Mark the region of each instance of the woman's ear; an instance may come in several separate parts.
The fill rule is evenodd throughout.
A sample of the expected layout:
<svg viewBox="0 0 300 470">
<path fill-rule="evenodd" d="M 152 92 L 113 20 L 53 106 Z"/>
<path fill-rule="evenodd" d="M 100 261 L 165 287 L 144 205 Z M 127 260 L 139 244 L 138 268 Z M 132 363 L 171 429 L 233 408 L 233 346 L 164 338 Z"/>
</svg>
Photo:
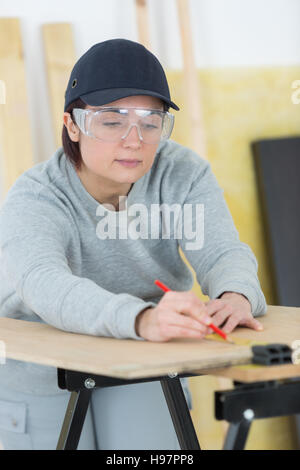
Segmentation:
<svg viewBox="0 0 300 470">
<path fill-rule="evenodd" d="M 73 121 L 69 112 L 64 112 L 63 118 L 63 122 L 67 129 L 69 137 L 74 142 L 79 142 L 79 139 L 80 131 L 78 127 Z"/>
</svg>

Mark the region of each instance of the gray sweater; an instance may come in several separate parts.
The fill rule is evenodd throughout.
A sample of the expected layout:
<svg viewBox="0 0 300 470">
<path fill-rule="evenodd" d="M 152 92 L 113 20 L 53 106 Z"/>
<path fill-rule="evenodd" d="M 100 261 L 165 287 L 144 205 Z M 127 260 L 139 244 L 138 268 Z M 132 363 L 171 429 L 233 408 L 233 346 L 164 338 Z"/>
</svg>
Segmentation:
<svg viewBox="0 0 300 470">
<path fill-rule="evenodd" d="M 179 245 L 194 270 L 203 293 L 214 299 L 227 290 L 244 294 L 251 303 L 253 316 L 266 314 L 266 302 L 257 277 L 257 260 L 248 245 L 240 241 L 221 189 L 208 162 L 189 149 L 170 140 L 159 145 L 152 168 L 132 185 L 121 211 L 115 212 L 112 207 L 99 204 L 84 188 L 74 168 L 60 146 L 49 160 L 38 164 L 22 174 L 8 191 L 0 212 L 0 316 L 47 323 L 65 331 L 100 336 L 141 340 L 134 328 L 136 316 L 147 307 L 156 306 L 164 293 L 154 284 L 154 279 L 160 279 L 173 290 L 186 291 L 192 289 L 194 281 L 192 273 L 180 256 Z M 32 393 L 59 393 L 55 368 L 8 360 L 5 365 L 0 365 L 0 384 Z"/>
</svg>

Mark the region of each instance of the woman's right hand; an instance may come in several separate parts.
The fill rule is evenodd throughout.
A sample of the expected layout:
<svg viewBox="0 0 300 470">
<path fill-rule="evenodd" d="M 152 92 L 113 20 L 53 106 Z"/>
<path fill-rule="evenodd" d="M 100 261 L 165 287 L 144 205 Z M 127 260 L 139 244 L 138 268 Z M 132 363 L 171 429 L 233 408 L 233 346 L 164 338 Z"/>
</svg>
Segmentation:
<svg viewBox="0 0 300 470">
<path fill-rule="evenodd" d="M 165 293 L 156 307 L 147 308 L 136 317 L 136 333 L 143 338 L 150 341 L 165 342 L 173 338 L 196 338 L 201 339 L 213 331 L 207 326 L 211 322 L 211 318 L 207 313 L 207 308 L 204 302 L 201 301 L 194 292 L 190 291 L 179 292 L 177 291 L 169 291 Z"/>
</svg>

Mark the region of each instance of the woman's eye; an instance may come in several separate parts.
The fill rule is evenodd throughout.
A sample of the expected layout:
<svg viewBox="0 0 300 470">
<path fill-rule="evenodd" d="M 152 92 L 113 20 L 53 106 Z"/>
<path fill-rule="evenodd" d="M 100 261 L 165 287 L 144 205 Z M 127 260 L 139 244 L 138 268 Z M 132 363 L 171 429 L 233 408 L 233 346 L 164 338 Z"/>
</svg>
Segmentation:
<svg viewBox="0 0 300 470">
<path fill-rule="evenodd" d="M 143 128 L 144 127 L 146 129 L 156 129 L 159 128 L 155 125 L 151 124 L 144 124 Z"/>
<path fill-rule="evenodd" d="M 106 122 L 102 123 L 102 125 L 107 126 L 116 127 L 122 125 L 122 123 L 120 122 Z"/>
</svg>

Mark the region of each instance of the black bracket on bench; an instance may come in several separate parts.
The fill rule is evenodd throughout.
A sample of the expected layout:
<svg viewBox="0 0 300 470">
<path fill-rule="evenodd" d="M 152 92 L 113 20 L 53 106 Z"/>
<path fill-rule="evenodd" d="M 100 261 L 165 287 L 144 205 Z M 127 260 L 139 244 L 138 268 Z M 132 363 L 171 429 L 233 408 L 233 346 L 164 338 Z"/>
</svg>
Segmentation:
<svg viewBox="0 0 300 470">
<path fill-rule="evenodd" d="M 266 365 L 268 366 L 292 363 L 292 349 L 286 344 L 275 343 L 273 344 L 252 346 L 252 350 L 253 354 L 252 362 L 256 364 Z"/>
<path fill-rule="evenodd" d="M 300 413 L 300 381 L 297 377 L 297 380 L 291 379 L 285 383 L 277 381 L 257 382 L 249 384 L 234 382 L 235 388 L 231 390 L 215 392 L 215 416 L 217 420 L 227 420 L 230 424 L 224 446 L 224 450 L 239 450 L 244 449 L 252 421 L 256 419 L 291 415 Z"/>
</svg>

